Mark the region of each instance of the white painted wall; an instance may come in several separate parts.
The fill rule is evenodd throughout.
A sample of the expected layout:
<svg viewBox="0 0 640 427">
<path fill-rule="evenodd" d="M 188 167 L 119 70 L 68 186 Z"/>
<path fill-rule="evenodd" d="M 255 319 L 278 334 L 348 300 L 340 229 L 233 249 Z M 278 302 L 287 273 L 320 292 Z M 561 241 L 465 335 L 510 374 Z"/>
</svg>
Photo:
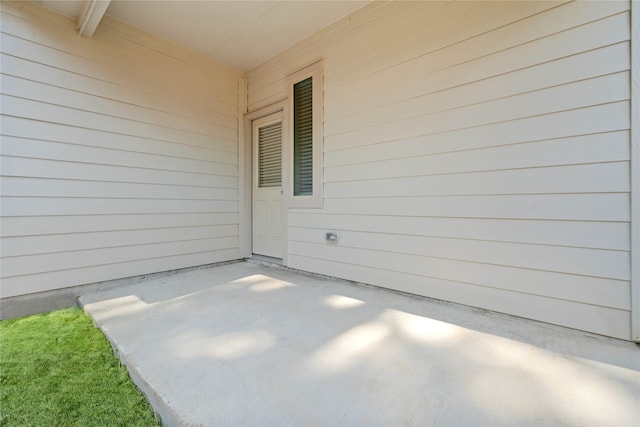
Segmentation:
<svg viewBox="0 0 640 427">
<path fill-rule="evenodd" d="M 1 2 L 1 111 L 2 155 L 1 256 L 2 297 L 6 297 L 238 258 L 238 73 L 106 16 L 92 39 L 78 36 L 73 21 L 26 2 Z"/>
<path fill-rule="evenodd" d="M 630 88 L 630 2 L 531 2 L 399 2 L 371 4 L 247 73 L 249 112 L 285 98 L 284 77 L 321 57 L 324 61 L 324 208 L 288 210 L 288 265 L 302 269 L 512 314 L 630 340 Z M 334 246 L 323 241 L 325 230 L 338 231 L 339 243 Z"/>
</svg>

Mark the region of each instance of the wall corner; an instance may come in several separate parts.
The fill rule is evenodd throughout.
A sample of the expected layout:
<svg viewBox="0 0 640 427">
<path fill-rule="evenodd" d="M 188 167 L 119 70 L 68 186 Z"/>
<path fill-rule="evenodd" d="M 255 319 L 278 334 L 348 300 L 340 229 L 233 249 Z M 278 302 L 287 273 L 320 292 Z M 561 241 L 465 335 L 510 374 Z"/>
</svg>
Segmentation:
<svg viewBox="0 0 640 427">
<path fill-rule="evenodd" d="M 630 177 L 631 191 L 631 246 L 630 250 L 631 264 L 631 341 L 640 342 L 640 2 L 631 0 L 631 80 L 630 125 L 631 129 L 630 150 L 630 167 L 631 173 Z"/>
<path fill-rule="evenodd" d="M 250 168 L 247 168 L 247 157 L 251 155 L 247 151 L 245 141 L 247 137 L 246 130 L 246 122 L 245 115 L 247 112 L 247 77 L 243 74 L 238 77 L 238 110 L 237 114 L 238 138 L 238 217 L 239 247 L 239 257 L 244 258 L 251 257 L 251 240 L 250 191 L 248 191 L 250 180 Z"/>
</svg>

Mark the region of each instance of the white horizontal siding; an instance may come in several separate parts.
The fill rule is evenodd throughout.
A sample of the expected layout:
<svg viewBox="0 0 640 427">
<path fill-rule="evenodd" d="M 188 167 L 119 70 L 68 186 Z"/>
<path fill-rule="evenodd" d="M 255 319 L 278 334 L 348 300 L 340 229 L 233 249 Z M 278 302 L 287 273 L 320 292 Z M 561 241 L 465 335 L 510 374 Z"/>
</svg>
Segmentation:
<svg viewBox="0 0 640 427">
<path fill-rule="evenodd" d="M 90 266 L 128 262 L 139 259 L 148 259 L 226 249 L 237 245 L 237 236 L 232 237 L 203 239 L 135 245 L 80 250 L 76 252 L 70 251 L 13 257 L 8 257 L 3 260 L 3 272 L 8 278 L 19 276 L 85 267 Z"/>
<path fill-rule="evenodd" d="M 238 258 L 238 150 L 237 137 L 238 73 L 106 16 L 93 39 L 77 36 L 74 22 L 27 2 L 2 2 L 1 69 L 2 141 L 1 173 L 2 297 L 6 297 Z"/>
<path fill-rule="evenodd" d="M 170 142 L 153 140 L 148 138 L 129 136 L 118 133 L 117 138 L 113 138 L 113 132 L 67 126 L 55 123 L 37 121 L 16 117 L 5 116 L 3 122 L 3 135 L 66 144 L 71 144 L 77 147 L 87 146 L 131 153 L 141 153 L 147 155 L 157 154 L 174 158 L 181 158 L 201 160 L 206 159 L 212 159 L 218 162 L 232 164 L 237 161 L 237 153 L 213 147 L 199 147 L 186 144 L 190 141 Z M 222 148 L 227 148 L 223 144 Z"/>
<path fill-rule="evenodd" d="M 388 234 L 380 233 L 367 233 L 351 231 L 343 234 L 340 246 L 425 256 L 429 257 L 526 268 L 622 280 L 629 280 L 629 257 L 627 251 L 621 251 L 541 245 L 522 244 L 510 242 L 478 241 L 479 240 L 402 235 L 397 235 L 390 239 Z M 322 243 L 323 234 L 314 230 L 290 228 L 290 240 L 303 242 Z"/>
<path fill-rule="evenodd" d="M 249 111 L 255 110 L 284 97 L 283 77 L 321 56 L 324 60 L 324 208 L 316 210 L 289 209 L 288 261 L 294 267 L 628 339 L 630 335 L 630 148 L 630 47 L 629 2 L 417 2 L 373 4 L 304 41 L 248 73 Z M 325 230 L 338 231 L 338 243 L 332 246 L 323 240 Z"/>
<path fill-rule="evenodd" d="M 126 154 L 119 150 L 84 146 L 9 136 L 4 136 L 3 141 L 3 154 L 13 157 L 45 159 L 83 163 L 98 163 L 108 165 L 147 169 L 181 171 L 206 174 L 215 174 L 235 176 L 236 165 L 232 163 L 221 162 L 214 158 L 209 160 L 191 159 L 169 156 L 160 156 L 148 153 L 137 153 L 127 152 Z"/>
<path fill-rule="evenodd" d="M 425 156 L 440 155 L 442 160 L 482 159 L 483 163 L 475 166 L 477 170 L 494 170 L 566 165 L 575 165 L 588 163 L 625 161 L 629 159 L 628 150 L 629 130 L 615 131 L 619 127 L 624 127 L 628 122 L 624 116 L 617 118 L 625 111 L 624 104 L 617 103 L 605 106 L 578 110 L 560 114 L 546 115 L 543 120 L 552 125 L 562 122 L 562 128 L 552 126 L 536 131 L 543 119 L 517 121 L 516 125 L 496 127 L 489 126 L 465 132 L 451 132 L 429 137 L 429 144 L 424 144 L 422 138 L 415 138 L 372 145 L 365 148 L 358 147 L 325 153 L 325 158 L 328 168 L 365 163 L 392 161 L 397 158 L 410 159 L 418 156 L 424 161 L 429 161 Z M 569 136 L 568 120 L 579 122 L 580 131 L 586 133 L 578 136 Z M 615 114 L 606 124 L 596 119 L 603 114 Z M 472 133 L 477 135 L 477 139 L 469 140 L 465 138 Z M 526 134 L 518 135 L 517 128 L 526 129 Z M 399 149 L 391 154 L 388 149 L 393 146 Z M 552 132 L 560 133 L 558 138 L 553 138 Z M 484 166 L 484 161 L 490 162 L 491 168 Z M 460 167 L 455 164 L 448 167 Z"/>
<path fill-rule="evenodd" d="M 70 283 L 75 284 L 84 284 L 88 277 L 93 283 L 114 279 L 114 269 L 118 270 L 118 277 L 130 277 L 145 274 L 144 272 L 155 272 L 171 270 L 193 265 L 202 265 L 210 263 L 214 260 L 228 260 L 237 258 L 237 249 L 233 248 L 218 250 L 212 248 L 204 251 L 191 253 L 185 252 L 174 254 L 169 253 L 156 257 L 152 255 L 148 257 L 130 255 L 129 257 L 115 263 L 105 263 L 101 262 L 97 265 L 87 265 L 79 267 L 11 277 L 3 279 L 3 289 L 20 289 L 20 294 L 34 293 L 67 287 Z"/>
<path fill-rule="evenodd" d="M 96 249 L 110 247 L 120 247 L 125 241 L 129 244 L 142 245 L 180 241 L 186 241 L 202 239 L 237 237 L 237 223 L 228 225 L 211 225 L 164 228 L 138 229 L 133 230 L 117 231 L 112 230 L 99 232 L 29 236 L 5 237 L 3 244 L 3 255 L 7 257 L 41 254 L 44 247 L 49 253 L 69 251 Z"/>
<path fill-rule="evenodd" d="M 29 177 L 5 177 L 3 181 L 3 195 L 8 196 L 21 196 L 25 194 L 40 197 L 91 197 L 99 194 L 106 198 L 140 198 L 143 194 L 145 199 L 187 199 L 205 200 L 213 198 L 223 200 L 235 200 L 237 196 L 237 188 L 220 188 L 200 186 L 191 186 L 171 184 L 151 184 L 105 181 L 95 181 L 41 178 Z"/>
<path fill-rule="evenodd" d="M 222 129 L 219 135 L 208 135 L 197 132 L 187 132 L 180 129 L 166 127 L 160 122 L 156 124 L 150 124 L 118 117 L 111 116 L 57 104 L 41 102 L 14 96 L 3 94 L 0 98 L 5 115 L 26 118 L 38 121 L 50 121 L 69 126 L 85 128 L 90 127 L 96 130 L 152 139 L 159 141 L 174 142 L 190 141 L 191 144 L 202 147 L 210 146 L 209 139 L 216 136 L 220 146 L 232 151 L 234 134 L 232 129 Z M 59 102 L 65 102 L 62 97 Z"/>
<path fill-rule="evenodd" d="M 623 72 L 590 81 L 584 81 L 568 86 L 535 92 L 470 106 L 458 108 L 427 116 L 422 116 L 369 127 L 346 133 L 326 137 L 327 149 L 337 149 L 346 148 L 360 144 L 355 141 L 366 141 L 366 144 L 374 144 L 388 141 L 435 134 L 502 123 L 559 112 L 629 100 L 629 73 Z"/>
<path fill-rule="evenodd" d="M 0 225 L 3 237 L 14 237 L 44 235 L 67 235 L 74 233 L 107 232 L 125 230 L 167 229 L 178 227 L 182 227 L 186 224 L 193 227 L 206 226 L 211 224 L 222 225 L 238 225 L 238 212 L 229 213 L 200 213 L 141 214 L 91 215 L 71 215 L 47 217 L 45 222 L 41 216 L 33 216 L 5 217 Z"/>
<path fill-rule="evenodd" d="M 18 50 L 10 53 L 3 53 L 0 58 L 3 65 L 3 72 L 7 75 L 14 76 L 36 82 L 53 85 L 60 88 L 72 90 L 79 93 L 94 96 L 121 103 L 126 103 L 139 112 L 144 112 L 150 109 L 173 121 L 184 119 L 216 124 L 229 127 L 231 121 L 234 117 L 234 105 L 214 100 L 208 105 L 204 107 L 195 105 L 191 99 L 189 104 L 175 100 L 169 100 L 162 97 L 133 88 L 123 86 L 80 74 L 75 71 L 57 68 L 36 62 L 37 56 L 26 57 L 24 52 Z"/>
<path fill-rule="evenodd" d="M 398 270 L 387 270 L 384 265 L 375 267 L 368 263 L 364 266 L 327 255 L 319 257 L 308 257 L 300 255 L 290 255 L 290 261 L 301 269 L 322 274 L 329 272 L 335 277 L 348 277 L 352 280 L 424 296 L 426 288 L 430 297 L 459 303 L 534 319 L 540 319 L 546 322 L 570 327 L 610 336 L 618 336 L 629 331 L 629 314 L 627 310 L 617 309 L 563 299 L 530 294 L 515 290 L 505 290 L 465 283 L 428 277 L 424 274 L 404 271 L 405 266 L 420 265 L 418 261 L 405 256 L 407 263 Z M 380 258 L 387 259 L 386 255 Z"/>
<path fill-rule="evenodd" d="M 20 176 L 61 179 L 72 179 L 106 181 L 120 181 L 138 183 L 146 183 L 170 185 L 178 183 L 183 185 L 233 187 L 237 181 L 237 176 L 227 175 L 217 175 L 216 180 L 210 179 L 214 174 L 208 174 L 148 168 L 136 168 L 125 166 L 99 165 L 99 155 L 95 155 L 96 162 L 80 162 L 4 156 L 2 166 L 3 172 L 10 176 Z"/>
<path fill-rule="evenodd" d="M 615 280 L 597 279 L 592 277 L 580 278 L 569 275 L 550 274 L 537 270 L 529 273 L 527 279 L 514 284 L 512 279 L 520 273 L 518 268 L 440 258 L 400 254 L 392 252 L 369 249 L 355 250 L 349 247 L 341 247 L 335 251 L 335 255 L 328 255 L 329 251 L 323 246 L 294 242 L 293 247 L 306 251 L 307 257 L 323 258 L 329 256 L 332 261 L 359 266 L 367 266 L 360 260 L 369 259 L 378 261 L 375 268 L 417 275 L 432 279 L 452 281 L 507 291 L 521 292 L 526 294 L 539 295 L 599 306 L 603 308 L 629 309 L 627 289 L 624 282 Z M 580 294 L 577 298 L 574 294 Z"/>
<path fill-rule="evenodd" d="M 416 97 L 411 97 L 384 107 L 369 109 L 345 116 L 339 116 L 327 123 L 327 133 L 336 134 L 378 123 L 407 118 L 407 110 L 412 111 L 411 116 L 415 116 L 444 111 L 466 105 L 472 105 L 489 100 L 495 100 L 546 88 L 551 88 L 569 82 L 611 74 L 629 69 L 629 57 L 624 54 L 630 50 L 629 42 L 621 42 L 555 60 L 526 67 L 508 73 L 482 79 L 466 84 L 439 90 Z M 444 71 L 442 78 L 447 77 Z"/>
<path fill-rule="evenodd" d="M 170 213 L 226 212 L 237 212 L 237 201 L 213 200 L 185 200 L 132 198 L 126 199 L 121 197 L 117 198 L 96 197 L 52 198 L 24 196 L 20 197 L 3 197 L 3 216 L 22 216 L 65 215 L 69 214 L 82 215 L 151 213 L 149 214 Z"/>
<path fill-rule="evenodd" d="M 341 108 L 334 115 L 348 114 L 357 111 L 340 102 L 350 98 L 357 94 L 368 109 L 443 90 L 531 67 L 545 62 L 562 59 L 578 54 L 629 40 L 629 13 L 620 13 L 609 17 L 573 28 L 504 50 L 496 49 L 496 53 L 452 64 L 440 64 L 438 56 L 434 58 L 425 54 L 411 61 L 370 74 L 355 82 L 347 85 L 336 86 L 333 90 L 327 85 L 327 102 L 333 101 Z M 371 84 L 385 89 L 380 91 L 366 91 Z M 390 79 L 396 80 L 393 87 L 383 85 Z M 446 55 L 448 48 L 436 51 L 441 55 Z M 401 80 L 396 79 L 399 74 L 406 76 Z M 327 83 L 331 83 L 331 76 L 327 75 Z M 469 67 L 473 67 L 473 73 L 468 73 Z M 328 115 L 327 122 L 334 116 Z M 580 3 L 577 7 L 585 8 Z M 472 50 L 474 57 L 477 52 Z"/>
<path fill-rule="evenodd" d="M 342 231 L 382 232 L 392 235 L 414 235 L 507 242 L 515 242 L 584 248 L 595 248 L 617 250 L 625 250 L 630 247 L 629 222 L 529 220 L 484 219 L 416 216 L 402 216 L 391 222 L 387 216 L 364 215 L 328 214 L 308 211 L 292 213 L 289 217 L 289 226 L 313 228 L 320 230 L 331 229 Z"/>
<path fill-rule="evenodd" d="M 467 218 L 539 219 L 557 220 L 604 221 L 629 221 L 629 198 L 627 193 L 590 193 L 588 194 L 544 194 L 522 195 L 475 195 L 418 197 L 393 197 L 363 198 L 325 199 L 325 207 L 329 213 L 388 215 L 393 216 L 425 216 Z"/>
</svg>

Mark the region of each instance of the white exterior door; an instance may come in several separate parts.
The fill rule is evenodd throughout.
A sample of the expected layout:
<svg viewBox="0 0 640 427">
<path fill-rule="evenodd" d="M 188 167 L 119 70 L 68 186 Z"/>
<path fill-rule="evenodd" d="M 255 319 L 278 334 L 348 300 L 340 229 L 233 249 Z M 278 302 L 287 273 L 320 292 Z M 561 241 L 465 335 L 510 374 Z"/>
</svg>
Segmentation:
<svg viewBox="0 0 640 427">
<path fill-rule="evenodd" d="M 284 218 L 282 188 L 282 144 L 283 124 L 282 113 L 275 113 L 252 122 L 253 142 L 253 184 L 252 217 L 253 235 L 252 239 L 253 253 L 278 258 L 283 258 L 283 228 Z"/>
</svg>

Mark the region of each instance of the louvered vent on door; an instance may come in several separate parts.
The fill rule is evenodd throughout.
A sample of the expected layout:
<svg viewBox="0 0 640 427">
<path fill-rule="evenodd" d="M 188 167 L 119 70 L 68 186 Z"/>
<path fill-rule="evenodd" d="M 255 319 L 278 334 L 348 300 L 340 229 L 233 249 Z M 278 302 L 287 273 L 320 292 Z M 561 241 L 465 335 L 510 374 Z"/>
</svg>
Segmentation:
<svg viewBox="0 0 640 427">
<path fill-rule="evenodd" d="M 259 133 L 258 138 L 259 176 L 258 187 L 276 187 L 281 186 L 281 157 L 282 135 L 282 122 L 278 122 L 257 129 Z"/>
</svg>

